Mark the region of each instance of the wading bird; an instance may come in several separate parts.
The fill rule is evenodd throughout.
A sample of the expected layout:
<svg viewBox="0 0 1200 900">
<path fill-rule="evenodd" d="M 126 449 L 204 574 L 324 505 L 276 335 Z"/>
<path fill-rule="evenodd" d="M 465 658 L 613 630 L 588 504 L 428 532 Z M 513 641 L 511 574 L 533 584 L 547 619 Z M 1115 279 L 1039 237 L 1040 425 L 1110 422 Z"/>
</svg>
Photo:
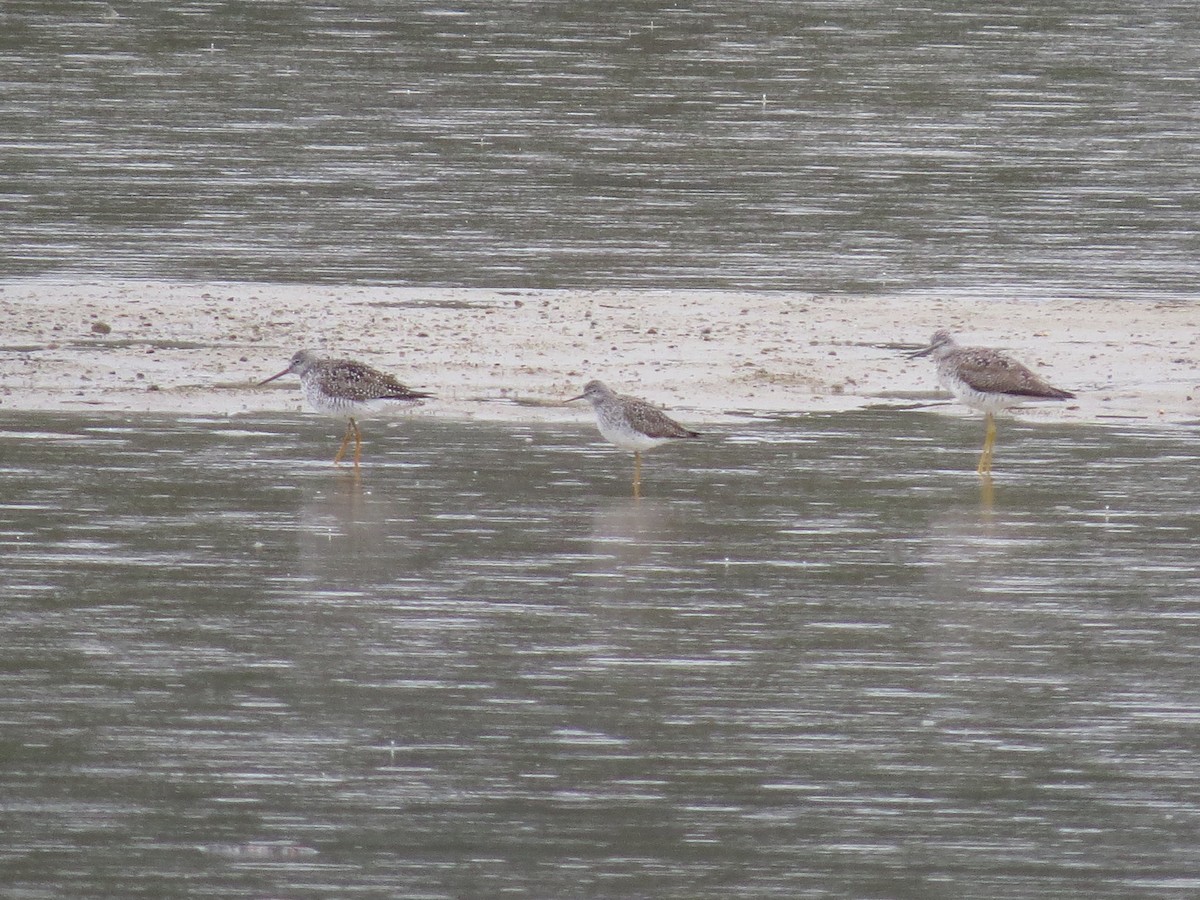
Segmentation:
<svg viewBox="0 0 1200 900">
<path fill-rule="evenodd" d="M 591 403 L 596 416 L 598 429 L 603 437 L 618 447 L 634 454 L 633 494 L 635 498 L 641 496 L 641 453 L 672 439 L 698 438 L 700 434 L 684 427 L 670 418 L 660 409 L 642 400 L 616 393 L 598 380 L 591 380 L 585 386 L 582 393 L 566 402 L 585 399 Z"/>
<path fill-rule="evenodd" d="M 294 354 L 286 369 L 260 382 L 259 387 L 290 373 L 298 374 L 306 402 L 316 411 L 330 415 L 347 417 L 347 429 L 334 461 L 335 465 L 339 464 L 352 437 L 355 442 L 354 467 L 359 468 L 363 436 L 354 415 L 386 406 L 406 407 L 415 405 L 432 394 L 410 389 L 391 376 L 354 360 L 325 358 L 312 351 L 302 350 Z"/>
<path fill-rule="evenodd" d="M 933 334 L 930 346 L 912 354 L 910 358 L 932 355 L 936 364 L 939 380 L 959 401 L 971 408 L 985 413 L 986 425 L 985 441 L 977 469 L 979 476 L 990 475 L 996 435 L 995 413 L 1012 408 L 1032 399 L 1061 400 L 1074 399 L 1073 393 L 1051 386 L 1028 368 L 1000 351 L 988 348 L 960 346 L 946 329 Z"/>
</svg>

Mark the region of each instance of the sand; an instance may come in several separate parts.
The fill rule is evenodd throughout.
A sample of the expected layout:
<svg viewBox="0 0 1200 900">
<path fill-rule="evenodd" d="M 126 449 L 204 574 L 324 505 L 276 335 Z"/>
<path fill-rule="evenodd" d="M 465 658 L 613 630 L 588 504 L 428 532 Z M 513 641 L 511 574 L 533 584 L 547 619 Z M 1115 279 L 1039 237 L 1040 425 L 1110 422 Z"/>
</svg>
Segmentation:
<svg viewBox="0 0 1200 900">
<path fill-rule="evenodd" d="M 559 405 L 593 377 L 664 406 L 688 424 L 888 406 L 970 415 L 940 390 L 929 359 L 907 359 L 904 352 L 926 343 L 936 328 L 947 327 L 964 343 L 1003 348 L 1057 385 L 1079 393 L 1077 401 L 1030 405 L 1020 418 L 1085 423 L 1127 421 L 1168 425 L 1195 424 L 1200 414 L 1200 305 L 1093 299 L 1007 299 L 1003 296 L 918 294 L 859 296 L 766 292 L 627 290 L 505 290 L 36 279 L 1 282 L 0 410 L 152 412 L 187 415 L 245 415 L 299 411 L 304 407 L 294 375 L 257 389 L 254 383 L 283 369 L 294 350 L 305 348 L 355 358 L 438 395 L 412 415 L 507 421 L 588 421 L 587 404 Z"/>
</svg>

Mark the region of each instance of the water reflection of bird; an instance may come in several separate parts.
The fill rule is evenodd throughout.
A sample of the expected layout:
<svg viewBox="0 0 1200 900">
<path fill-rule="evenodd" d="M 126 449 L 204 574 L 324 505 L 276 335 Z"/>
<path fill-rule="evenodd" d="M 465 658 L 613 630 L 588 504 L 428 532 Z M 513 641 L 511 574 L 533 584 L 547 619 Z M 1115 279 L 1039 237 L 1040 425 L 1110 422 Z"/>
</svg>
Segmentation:
<svg viewBox="0 0 1200 900">
<path fill-rule="evenodd" d="M 688 429 L 673 420 L 660 409 L 640 399 L 618 394 L 596 379 L 586 383 L 582 394 L 572 398 L 566 402 L 585 399 L 590 402 L 596 415 L 598 429 L 603 437 L 621 449 L 633 452 L 635 463 L 633 479 L 633 495 L 640 498 L 641 453 L 672 439 L 698 438 L 700 433 Z"/>
<path fill-rule="evenodd" d="M 610 573 L 620 571 L 629 566 L 643 565 L 659 551 L 660 541 L 668 538 L 673 522 L 669 517 L 672 507 L 666 503 L 627 497 L 605 499 L 598 504 L 592 513 L 592 533 L 593 551 L 591 563 L 595 570 Z"/>
<path fill-rule="evenodd" d="M 387 406 L 405 407 L 414 405 L 431 394 L 410 389 L 391 376 L 362 363 L 347 359 L 334 359 L 322 357 L 313 351 L 301 350 L 293 356 L 286 369 L 260 382 L 261 386 L 290 373 L 298 374 L 306 401 L 315 411 L 348 418 L 347 429 L 334 461 L 335 466 L 340 462 L 352 437 L 355 442 L 354 465 L 357 470 L 360 464 L 362 436 L 354 414 Z"/>
<path fill-rule="evenodd" d="M 1064 400 L 1075 398 L 1073 393 L 1053 387 L 1028 368 L 1000 351 L 988 348 L 960 346 L 944 328 L 933 335 L 930 346 L 912 354 L 911 358 L 933 355 L 940 383 L 965 405 L 985 413 L 986 421 L 985 441 L 976 472 L 982 476 L 990 475 L 996 434 L 995 414 L 1032 399 Z"/>
</svg>

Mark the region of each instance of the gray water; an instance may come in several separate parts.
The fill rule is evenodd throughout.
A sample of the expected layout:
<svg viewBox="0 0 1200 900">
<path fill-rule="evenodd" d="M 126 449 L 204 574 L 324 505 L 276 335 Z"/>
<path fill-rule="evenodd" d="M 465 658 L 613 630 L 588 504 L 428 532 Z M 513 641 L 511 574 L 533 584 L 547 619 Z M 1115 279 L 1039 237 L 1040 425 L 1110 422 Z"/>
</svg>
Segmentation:
<svg viewBox="0 0 1200 900">
<path fill-rule="evenodd" d="M 0 8 L 0 276 L 56 273 L 220 279 L 556 287 L 657 286 L 876 291 L 941 290 L 1147 298 L 1193 296 L 1200 268 L 1200 20 L 1193 1 L 949 2 L 917 7 L 880 2 L 527 2 L 360 0 L 338 3 L 6 0 Z"/>
<path fill-rule="evenodd" d="M 1001 424 L 993 492 L 973 474 L 982 423 L 909 412 L 886 411 L 749 422 L 649 454 L 642 502 L 629 497 L 630 461 L 580 427 L 471 425 L 425 420 L 368 424 L 362 477 L 331 466 L 339 425 L 312 417 L 207 419 L 10 413 L 0 416 L 0 829 L 0 880 L 6 897 L 1074 897 L 1193 897 L 1200 889 L 1197 659 L 1200 654 L 1196 445 L 1191 433 Z"/>
</svg>

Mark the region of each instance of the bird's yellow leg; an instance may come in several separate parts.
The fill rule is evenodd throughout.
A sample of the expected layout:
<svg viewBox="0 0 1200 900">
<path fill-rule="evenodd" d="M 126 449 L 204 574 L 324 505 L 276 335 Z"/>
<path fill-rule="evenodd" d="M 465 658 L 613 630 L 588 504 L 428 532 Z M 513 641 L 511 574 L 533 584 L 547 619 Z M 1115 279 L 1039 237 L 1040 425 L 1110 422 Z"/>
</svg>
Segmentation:
<svg viewBox="0 0 1200 900">
<path fill-rule="evenodd" d="M 641 455 L 639 451 L 635 451 L 634 456 L 635 462 L 633 482 L 633 495 L 635 499 L 641 497 Z"/>
<path fill-rule="evenodd" d="M 334 465 L 338 465 L 341 461 L 356 427 L 353 417 L 348 420 L 346 431 L 341 444 L 333 462 Z"/>
<path fill-rule="evenodd" d="M 994 448 L 996 437 L 996 424 L 994 414 L 987 412 L 986 417 L 986 428 L 985 441 L 976 472 L 981 476 L 987 476 L 991 473 Z"/>
<path fill-rule="evenodd" d="M 358 469 L 360 464 L 362 444 L 362 439 L 361 430 L 354 419 L 350 420 L 354 427 L 355 445 L 354 468 Z"/>
</svg>

